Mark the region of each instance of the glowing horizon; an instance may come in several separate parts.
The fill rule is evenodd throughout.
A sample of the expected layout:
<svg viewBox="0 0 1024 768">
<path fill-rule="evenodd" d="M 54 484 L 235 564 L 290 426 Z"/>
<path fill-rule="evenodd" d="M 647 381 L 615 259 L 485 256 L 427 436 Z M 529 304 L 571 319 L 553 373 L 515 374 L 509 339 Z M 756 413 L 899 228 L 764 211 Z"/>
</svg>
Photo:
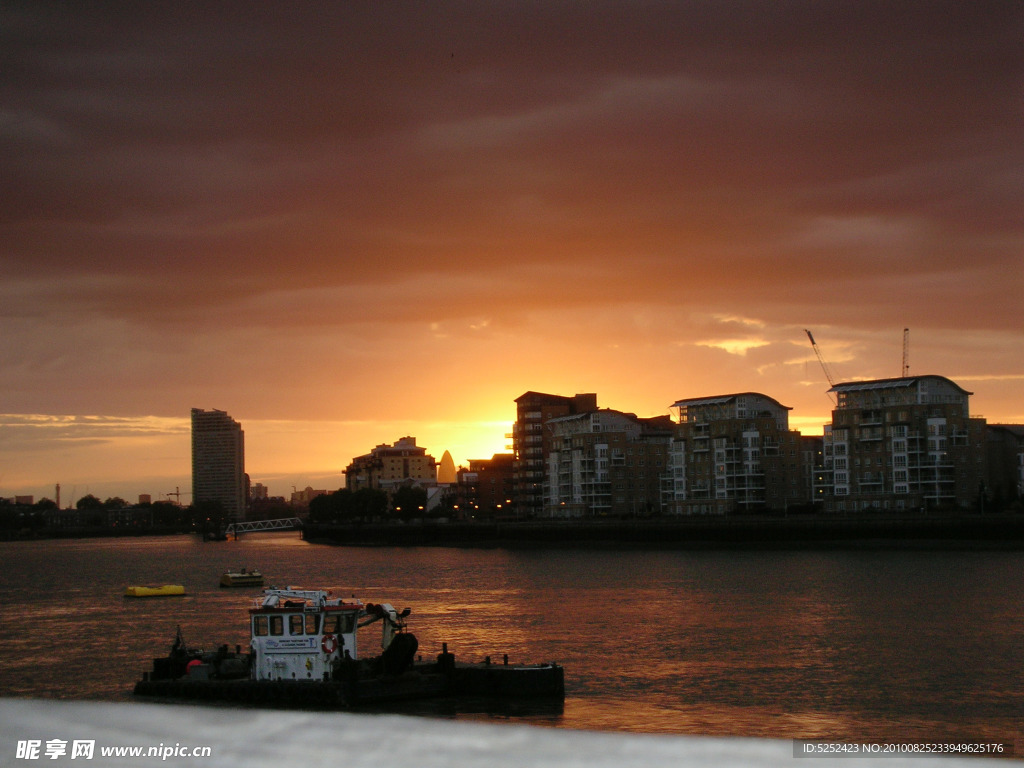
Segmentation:
<svg viewBox="0 0 1024 768">
<path fill-rule="evenodd" d="M 971 410 L 993 422 L 1024 423 L 1024 330 L 1020 323 L 1024 133 L 1020 110 L 1022 6 L 989 0 L 939 7 L 900 0 L 864 12 L 859 3 L 808 5 L 695 3 L 591 6 L 557 0 L 534 6 L 482 3 L 462 7 L 365 5 L 221 7 L 21 5 L 0 8 L 0 38 L 13 66 L 1 70 L 0 149 L 0 412 L 13 415 L 0 425 L 0 496 L 51 493 L 53 483 L 166 493 L 189 478 L 188 440 L 177 419 L 194 407 L 222 409 L 244 424 L 250 474 L 288 487 L 325 484 L 354 456 L 410 433 L 437 458 L 447 449 L 461 462 L 501 452 L 521 392 L 597 393 L 599 406 L 649 416 L 664 414 L 675 400 L 754 390 L 776 399 L 809 434 L 829 420 L 828 384 L 803 330 L 810 329 L 837 380 L 889 378 L 902 372 L 903 328 L 910 328 L 910 373 L 943 375 L 973 392 Z"/>
</svg>

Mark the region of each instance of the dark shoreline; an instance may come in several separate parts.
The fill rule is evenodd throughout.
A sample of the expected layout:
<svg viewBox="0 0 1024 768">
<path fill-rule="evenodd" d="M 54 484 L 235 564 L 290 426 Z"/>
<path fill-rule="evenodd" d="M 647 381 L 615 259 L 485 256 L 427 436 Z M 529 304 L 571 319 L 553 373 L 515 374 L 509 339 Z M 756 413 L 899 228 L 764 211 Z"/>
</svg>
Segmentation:
<svg viewBox="0 0 1024 768">
<path fill-rule="evenodd" d="M 372 547 L 426 547 L 535 549 L 781 549 L 1024 550 L 1024 513 L 997 513 L 993 514 L 829 515 L 749 516 L 607 519 L 447 522 L 425 521 L 336 524 L 306 522 L 300 534 L 307 542 L 326 545 Z M 172 528 L 123 528 L 88 527 L 12 532 L 0 536 L 2 541 L 200 535 Z"/>
<path fill-rule="evenodd" d="M 637 549 L 791 548 L 810 549 L 849 548 L 930 549 L 1024 549 L 1024 515 L 1016 514 L 983 515 L 845 516 L 798 516 L 789 517 L 741 516 L 664 519 L 474 522 L 387 524 L 306 524 L 302 538 L 312 543 L 347 546 L 424 546 L 481 548 L 570 548 Z"/>
</svg>

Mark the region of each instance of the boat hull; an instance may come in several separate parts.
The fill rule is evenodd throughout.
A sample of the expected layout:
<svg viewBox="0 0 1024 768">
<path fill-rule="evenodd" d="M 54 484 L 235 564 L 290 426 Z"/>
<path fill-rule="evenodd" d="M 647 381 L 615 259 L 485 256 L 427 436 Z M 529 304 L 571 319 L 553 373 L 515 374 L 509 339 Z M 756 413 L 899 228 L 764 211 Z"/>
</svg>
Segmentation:
<svg viewBox="0 0 1024 768">
<path fill-rule="evenodd" d="M 206 679 L 187 676 L 175 679 L 151 679 L 147 674 L 133 689 L 138 697 L 231 703 L 273 708 L 345 709 L 363 706 L 371 707 L 424 699 L 469 697 L 508 700 L 542 699 L 560 701 L 564 699 L 564 675 L 562 667 L 552 664 L 523 666 L 451 663 L 446 665 L 420 662 L 400 675 L 384 675 L 347 680 L 288 680 Z"/>
<path fill-rule="evenodd" d="M 264 585 L 264 579 L 261 573 L 226 573 L 221 576 L 220 586 L 228 588 L 233 587 L 259 587 Z"/>
</svg>

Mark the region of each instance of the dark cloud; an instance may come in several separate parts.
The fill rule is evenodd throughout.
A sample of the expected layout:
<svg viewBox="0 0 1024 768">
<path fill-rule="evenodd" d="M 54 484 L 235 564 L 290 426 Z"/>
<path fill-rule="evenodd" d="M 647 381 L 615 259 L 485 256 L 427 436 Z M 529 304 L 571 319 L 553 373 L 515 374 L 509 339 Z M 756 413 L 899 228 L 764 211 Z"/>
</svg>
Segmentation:
<svg viewBox="0 0 1024 768">
<path fill-rule="evenodd" d="M 0 317 L 10 385 L 23 408 L 42 407 L 30 377 L 40 371 L 84 371 L 72 402 L 85 409 L 113 360 L 124 367 L 126 385 L 173 384 L 191 364 L 202 364 L 220 387 L 234 384 L 230 348 L 249 344 L 283 356 L 291 345 L 316 359 L 382 345 L 408 356 L 434 322 L 438 335 L 478 342 L 481 332 L 546 340 L 542 320 L 559 310 L 564 334 L 583 338 L 595 324 L 613 341 L 643 346 L 665 335 L 657 320 L 631 325 L 635 305 L 662 319 L 681 305 L 707 315 L 743 315 L 797 330 L 802 322 L 832 322 L 848 333 L 914 322 L 934 327 L 1009 328 L 1021 287 L 1024 58 L 1024 6 L 1014 2 L 782 2 L 508 3 L 5 3 L 0 12 Z M 703 331 L 691 317 L 672 336 Z"/>
</svg>

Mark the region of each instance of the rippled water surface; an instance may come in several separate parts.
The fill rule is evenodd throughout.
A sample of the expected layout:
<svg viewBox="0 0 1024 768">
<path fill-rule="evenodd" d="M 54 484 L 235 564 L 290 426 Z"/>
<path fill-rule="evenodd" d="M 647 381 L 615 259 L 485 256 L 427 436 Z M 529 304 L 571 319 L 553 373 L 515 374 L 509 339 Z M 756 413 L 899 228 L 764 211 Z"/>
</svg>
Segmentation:
<svg viewBox="0 0 1024 768">
<path fill-rule="evenodd" d="M 1015 552 L 598 551 L 351 548 L 307 544 L 293 533 L 251 534 L 236 542 L 203 543 L 192 537 L 0 543 L 0 694 L 5 696 L 124 701 L 152 656 L 165 654 L 179 624 L 191 645 L 247 644 L 246 612 L 259 590 L 221 590 L 218 576 L 230 567 L 261 567 L 269 583 L 317 588 L 414 609 L 409 623 L 426 657 L 439 653 L 442 641 L 463 661 L 508 653 L 511 661 L 558 661 L 567 669 L 567 697 L 562 710 L 443 713 L 458 718 L 511 718 L 557 727 L 645 732 L 863 740 L 977 740 L 1014 742 L 1024 728 L 1024 554 Z M 184 583 L 188 597 L 134 600 L 121 597 L 128 584 Z M 362 654 L 371 653 L 377 635 L 362 636 Z"/>
</svg>

